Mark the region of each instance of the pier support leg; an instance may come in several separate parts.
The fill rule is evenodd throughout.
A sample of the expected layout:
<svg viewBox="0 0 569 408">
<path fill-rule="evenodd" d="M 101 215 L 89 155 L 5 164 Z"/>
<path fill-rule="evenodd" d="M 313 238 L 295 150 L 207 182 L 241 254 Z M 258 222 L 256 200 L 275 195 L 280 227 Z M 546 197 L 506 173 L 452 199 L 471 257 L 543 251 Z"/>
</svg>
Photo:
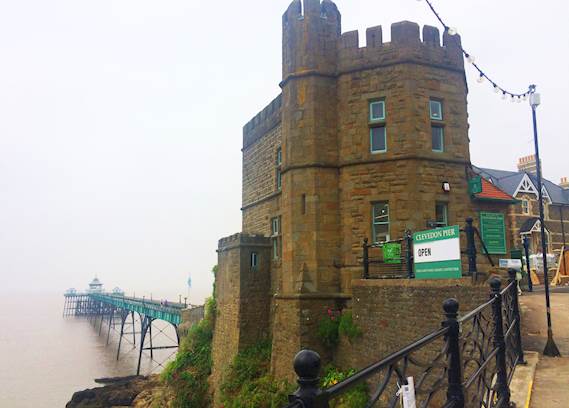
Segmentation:
<svg viewBox="0 0 569 408">
<path fill-rule="evenodd" d="M 133 348 L 136 347 L 136 343 L 135 328 L 135 318 L 134 311 L 131 312 L 132 321 L 132 325 L 133 343 Z"/>
<path fill-rule="evenodd" d="M 153 359 L 154 355 L 153 354 L 153 346 L 152 329 L 152 319 L 149 319 L 149 328 L 150 352 L 151 359 Z"/>
<path fill-rule="evenodd" d="M 108 326 L 107 339 L 106 344 L 108 347 L 110 336 L 111 326 L 113 322 L 114 314 L 114 306 L 110 311 Z"/>
<path fill-rule="evenodd" d="M 144 347 L 144 345 L 146 334 L 148 330 L 148 323 L 149 319 L 145 316 L 142 320 L 141 327 L 141 335 L 139 351 L 139 355 L 137 367 L 137 374 L 135 375 L 139 376 L 140 375 L 140 371 L 142 355 Z"/>
<path fill-rule="evenodd" d="M 122 340 L 124 333 L 124 326 L 129 314 L 128 312 L 122 311 L 121 314 L 121 326 L 119 340 L 117 351 L 116 360 L 118 361 L 119 359 Z M 134 332 L 134 328 L 133 326 L 133 330 Z"/>
</svg>

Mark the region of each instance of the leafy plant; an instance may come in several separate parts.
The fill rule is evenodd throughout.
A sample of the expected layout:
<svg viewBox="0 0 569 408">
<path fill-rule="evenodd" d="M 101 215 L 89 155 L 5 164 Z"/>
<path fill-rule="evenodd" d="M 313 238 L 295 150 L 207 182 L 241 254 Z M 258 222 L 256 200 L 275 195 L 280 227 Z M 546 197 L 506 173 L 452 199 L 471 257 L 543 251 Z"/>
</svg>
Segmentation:
<svg viewBox="0 0 569 408">
<path fill-rule="evenodd" d="M 362 336 L 362 330 L 355 324 L 353 320 L 353 316 L 351 311 L 345 311 L 341 316 L 339 326 L 339 333 L 344 336 L 345 336 L 351 341 L 358 337 Z"/>
<path fill-rule="evenodd" d="M 206 300 L 204 319 L 191 327 L 187 335 L 182 340 L 177 354 L 174 360 L 169 363 L 161 375 L 161 380 L 171 388 L 175 397 L 173 402 L 175 407 L 206 407 L 210 405 L 210 394 L 208 380 L 212 367 L 212 342 L 216 316 L 216 300 L 214 296 Z"/>
<path fill-rule="evenodd" d="M 339 316 L 339 312 L 335 312 L 328 308 L 328 314 L 320 320 L 317 331 L 317 335 L 324 346 L 331 348 L 335 347 L 339 341 L 339 327 L 340 321 Z"/>
<path fill-rule="evenodd" d="M 369 400 L 369 388 L 367 383 L 361 383 L 352 388 L 351 390 L 330 402 L 330 408 L 357 408 L 364 407 Z M 321 387 L 327 388 L 338 383 L 355 374 L 355 370 L 342 371 L 331 365 L 330 365 L 325 368 L 325 373 L 321 380 Z"/>
<path fill-rule="evenodd" d="M 224 408 L 279 408 L 287 403 L 287 394 L 293 391 L 286 381 L 278 381 L 269 375 L 271 351 L 271 342 L 267 340 L 258 343 L 238 353 L 233 362 L 224 374 L 221 386 L 221 397 Z"/>
</svg>

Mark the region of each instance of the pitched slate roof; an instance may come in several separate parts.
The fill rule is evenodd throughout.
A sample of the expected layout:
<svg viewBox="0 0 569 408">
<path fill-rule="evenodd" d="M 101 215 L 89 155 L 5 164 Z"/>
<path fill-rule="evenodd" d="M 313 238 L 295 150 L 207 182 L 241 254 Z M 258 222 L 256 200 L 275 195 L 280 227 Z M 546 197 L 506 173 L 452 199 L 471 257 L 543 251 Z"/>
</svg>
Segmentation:
<svg viewBox="0 0 569 408">
<path fill-rule="evenodd" d="M 494 169 L 480 168 L 473 166 L 474 171 L 484 178 L 488 180 L 503 191 L 512 196 L 515 194 L 517 189 L 525 175 L 529 177 L 531 181 L 537 189 L 537 177 L 530 173 L 499 170 Z M 558 185 L 548 180 L 543 179 L 543 185 L 546 189 L 551 199 L 554 204 L 565 204 L 569 205 L 569 190 L 565 190 Z"/>
<path fill-rule="evenodd" d="M 482 192 L 475 194 L 475 198 L 485 200 L 515 202 L 515 198 L 505 192 L 489 181 L 485 178 L 481 176 L 482 186 Z"/>
</svg>

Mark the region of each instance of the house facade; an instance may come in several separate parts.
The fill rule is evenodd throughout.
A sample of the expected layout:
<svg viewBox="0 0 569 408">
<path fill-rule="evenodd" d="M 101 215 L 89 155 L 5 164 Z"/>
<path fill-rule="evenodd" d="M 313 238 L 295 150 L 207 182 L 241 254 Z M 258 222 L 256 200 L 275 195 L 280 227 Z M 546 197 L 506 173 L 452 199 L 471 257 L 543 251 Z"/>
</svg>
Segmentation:
<svg viewBox="0 0 569 408">
<path fill-rule="evenodd" d="M 480 168 L 476 169 L 480 176 L 518 201 L 509 207 L 508 216 L 510 226 L 509 237 L 512 247 L 522 248 L 524 236 L 530 239 L 530 251 L 535 254 L 542 252 L 538 189 L 536 157 L 531 155 L 519 159 L 518 166 L 518 171 L 508 171 Z M 569 242 L 569 179 L 564 177 L 558 185 L 544 178 L 542 185 L 545 224 L 548 252 L 558 255 L 562 248 L 567 246 Z"/>
</svg>

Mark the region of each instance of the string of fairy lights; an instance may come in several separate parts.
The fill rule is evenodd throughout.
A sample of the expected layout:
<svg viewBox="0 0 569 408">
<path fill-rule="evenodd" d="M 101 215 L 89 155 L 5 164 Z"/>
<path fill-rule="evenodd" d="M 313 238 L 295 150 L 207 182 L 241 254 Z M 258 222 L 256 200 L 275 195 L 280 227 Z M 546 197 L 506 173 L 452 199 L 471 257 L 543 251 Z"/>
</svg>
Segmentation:
<svg viewBox="0 0 569 408">
<path fill-rule="evenodd" d="M 467 51 L 461 46 L 461 49 L 466 59 L 478 73 L 477 82 L 481 84 L 487 81 L 491 84 L 496 94 L 501 94 L 502 99 L 520 103 L 527 100 L 530 95 L 535 92 L 535 85 L 530 85 L 528 91 L 521 93 L 512 92 L 501 86 L 484 72 L 476 62 L 475 57 Z M 449 35 L 453 36 L 457 34 L 458 32 L 456 28 L 448 26 L 434 7 L 431 0 L 425 0 L 430 9 Z M 423 0 L 416 0 L 420 2 Z"/>
</svg>

